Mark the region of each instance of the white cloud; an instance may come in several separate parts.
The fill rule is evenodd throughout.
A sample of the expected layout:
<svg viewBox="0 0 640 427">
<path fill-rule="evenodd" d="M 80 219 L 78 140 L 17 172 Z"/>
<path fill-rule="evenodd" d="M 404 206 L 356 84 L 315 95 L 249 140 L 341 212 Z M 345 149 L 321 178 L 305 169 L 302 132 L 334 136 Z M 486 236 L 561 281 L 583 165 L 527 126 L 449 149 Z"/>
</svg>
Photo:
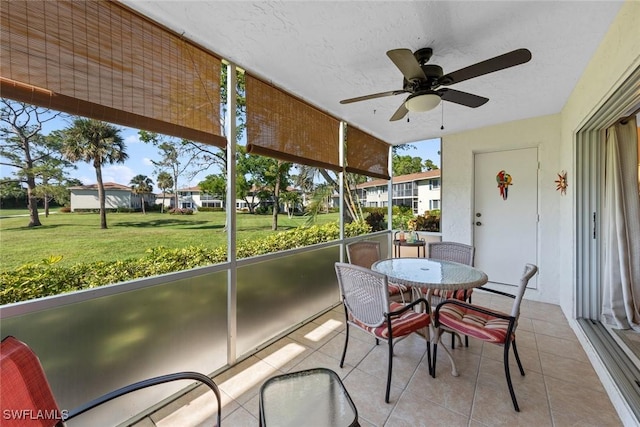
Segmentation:
<svg viewBox="0 0 640 427">
<path fill-rule="evenodd" d="M 132 178 L 137 174 L 130 167 L 122 165 L 111 165 L 102 168 L 103 182 L 113 182 L 124 185 L 128 185 Z"/>
<path fill-rule="evenodd" d="M 133 133 L 135 134 L 132 134 L 125 136 L 124 141 L 127 144 L 133 144 L 140 143 L 139 135 L 137 133 Z"/>
<path fill-rule="evenodd" d="M 146 157 L 142 159 L 142 163 L 147 166 L 154 166 L 151 159 Z"/>
</svg>

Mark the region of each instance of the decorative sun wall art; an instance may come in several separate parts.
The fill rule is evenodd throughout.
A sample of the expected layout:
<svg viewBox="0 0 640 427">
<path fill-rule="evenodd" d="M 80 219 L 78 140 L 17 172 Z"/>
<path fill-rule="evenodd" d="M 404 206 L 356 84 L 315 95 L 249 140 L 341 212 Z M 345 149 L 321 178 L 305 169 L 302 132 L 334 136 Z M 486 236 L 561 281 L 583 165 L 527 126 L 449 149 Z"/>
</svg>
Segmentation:
<svg viewBox="0 0 640 427">
<path fill-rule="evenodd" d="M 498 184 L 499 192 L 503 200 L 507 200 L 508 194 L 508 186 L 512 184 L 512 179 L 511 175 L 507 173 L 502 169 L 496 176 L 496 180 Z"/>
<path fill-rule="evenodd" d="M 567 172 L 564 170 L 557 174 L 558 178 L 559 179 L 555 180 L 556 186 L 556 191 L 560 191 L 561 195 L 566 195 L 566 190 L 568 186 L 567 179 Z"/>
</svg>

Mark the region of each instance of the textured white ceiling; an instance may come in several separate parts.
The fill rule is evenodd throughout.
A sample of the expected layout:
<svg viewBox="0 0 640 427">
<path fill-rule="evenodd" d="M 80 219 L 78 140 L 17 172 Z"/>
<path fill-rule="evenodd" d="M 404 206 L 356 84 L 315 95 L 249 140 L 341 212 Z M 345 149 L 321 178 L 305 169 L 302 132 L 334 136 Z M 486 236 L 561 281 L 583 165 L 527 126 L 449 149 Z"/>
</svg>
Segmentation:
<svg viewBox="0 0 640 427">
<path fill-rule="evenodd" d="M 271 1 L 159 1 L 125 0 L 124 3 L 247 70 L 291 92 L 324 110 L 392 144 L 412 142 L 504 122 L 560 112 L 563 106 L 621 6 L 622 1 Z M 389 123 L 389 118 L 406 98 L 405 94 L 342 105 L 338 102 L 343 99 L 402 88 L 402 75 L 386 55 L 386 51 L 398 48 L 417 49 L 430 46 L 434 52 L 430 62 L 441 66 L 447 73 L 519 48 L 528 48 L 532 53 L 532 60 L 525 64 L 462 82 L 450 87 L 489 98 L 489 103 L 475 109 L 444 102 L 444 131 L 440 130 L 443 107 L 424 113 L 410 113 L 407 119 Z"/>
</svg>

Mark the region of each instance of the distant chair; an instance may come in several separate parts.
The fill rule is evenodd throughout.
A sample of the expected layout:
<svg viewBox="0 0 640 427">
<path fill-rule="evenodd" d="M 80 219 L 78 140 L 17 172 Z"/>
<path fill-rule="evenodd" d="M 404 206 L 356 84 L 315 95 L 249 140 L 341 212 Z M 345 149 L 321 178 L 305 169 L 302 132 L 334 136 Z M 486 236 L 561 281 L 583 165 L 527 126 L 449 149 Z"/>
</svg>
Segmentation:
<svg viewBox="0 0 640 427">
<path fill-rule="evenodd" d="M 434 242 L 428 243 L 427 258 L 450 261 L 471 266 L 475 265 L 474 264 L 475 248 L 472 246 L 455 242 L 444 241 L 442 242 Z M 474 289 L 462 290 L 456 290 L 442 291 L 435 288 L 432 292 L 432 296 L 437 298 L 437 301 L 454 298 L 463 301 L 467 301 L 471 304 L 471 296 Z M 455 348 L 455 338 L 452 333 L 451 347 Z M 465 337 L 465 346 L 468 346 L 468 337 Z"/>
<path fill-rule="evenodd" d="M 350 326 L 356 327 L 372 335 L 377 341 L 382 340 L 388 342 L 388 366 L 385 402 L 389 403 L 390 386 L 392 377 L 393 355 L 393 349 L 394 343 L 419 330 L 424 329 L 427 348 L 429 371 L 431 371 L 431 356 L 429 334 L 430 317 L 428 303 L 425 298 L 420 298 L 408 304 L 390 301 L 387 276 L 364 267 L 356 265 L 343 263 L 335 263 L 335 268 L 346 317 L 345 343 L 339 367 L 343 367 L 348 344 Z M 423 304 L 422 310 L 417 312 L 414 308 Z"/>
<path fill-rule="evenodd" d="M 519 412 L 519 408 L 516 398 L 511 379 L 509 367 L 509 347 L 512 346 L 518 367 L 522 376 L 525 375 L 517 350 L 515 333 L 520 313 L 520 305 L 529 280 L 537 273 L 538 269 L 534 264 L 526 264 L 525 268 L 515 295 L 502 292 L 487 288 L 481 288 L 485 291 L 509 297 L 514 299 L 511 313 L 507 314 L 484 307 L 453 299 L 446 300 L 437 305 L 433 314 L 433 319 L 436 329 L 444 326 L 446 331 L 454 331 L 490 343 L 504 346 L 503 358 L 506 380 L 515 410 Z M 439 329 L 437 339 L 434 345 L 433 364 L 432 376 L 435 377 L 435 368 L 437 357 L 437 348 L 443 329 Z"/>
<path fill-rule="evenodd" d="M 380 243 L 376 241 L 371 241 L 365 240 L 346 244 L 347 254 L 349 263 L 367 268 L 371 268 L 372 264 L 382 259 L 381 258 Z M 405 302 L 405 296 L 408 292 L 408 287 L 400 284 L 389 283 L 389 293 L 392 299 Z"/>
</svg>

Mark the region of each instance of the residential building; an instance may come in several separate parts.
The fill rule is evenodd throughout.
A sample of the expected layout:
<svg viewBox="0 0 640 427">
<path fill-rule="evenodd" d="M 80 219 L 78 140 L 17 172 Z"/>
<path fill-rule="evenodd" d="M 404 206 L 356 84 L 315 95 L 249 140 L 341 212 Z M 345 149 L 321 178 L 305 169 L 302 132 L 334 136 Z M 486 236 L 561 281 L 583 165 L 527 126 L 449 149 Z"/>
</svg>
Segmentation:
<svg viewBox="0 0 640 427">
<path fill-rule="evenodd" d="M 397 176 L 392 177 L 392 205 L 397 206 L 410 206 L 416 215 L 421 215 L 428 211 L 440 209 L 441 170 L 438 169 L 429 171 Z M 388 181 L 380 179 L 376 179 L 357 185 L 356 189 L 362 205 L 368 207 L 384 207 L 388 206 Z"/>
<path fill-rule="evenodd" d="M 156 195 L 152 193 L 142 194 L 137 194 L 132 191 L 131 187 L 112 182 L 103 183 L 105 194 L 105 209 L 112 209 L 124 208 L 131 209 L 141 209 L 143 199 L 147 206 L 156 204 Z M 99 209 L 98 188 L 97 184 L 69 187 L 70 193 L 70 203 L 71 211 L 95 210 Z"/>
</svg>

